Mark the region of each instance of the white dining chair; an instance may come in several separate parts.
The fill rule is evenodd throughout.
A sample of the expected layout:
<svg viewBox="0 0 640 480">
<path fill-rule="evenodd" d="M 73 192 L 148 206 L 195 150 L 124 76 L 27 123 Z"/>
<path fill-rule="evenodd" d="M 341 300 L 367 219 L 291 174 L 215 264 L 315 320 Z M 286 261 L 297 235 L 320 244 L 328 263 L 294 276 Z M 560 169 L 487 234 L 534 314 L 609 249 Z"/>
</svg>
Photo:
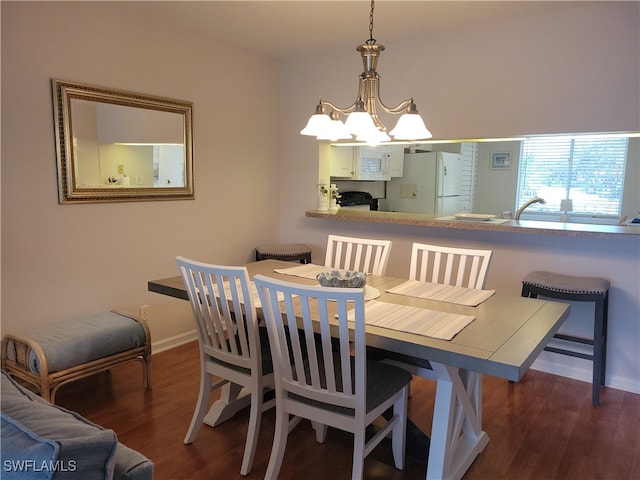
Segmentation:
<svg viewBox="0 0 640 480">
<path fill-rule="evenodd" d="M 199 343 L 200 359 L 200 388 L 197 402 L 191 422 L 184 440 L 185 445 L 193 442 L 203 422 L 207 409 L 211 392 L 229 383 L 246 388 L 250 395 L 250 413 L 249 424 L 240 473 L 245 476 L 250 472 L 255 454 L 263 411 L 275 406 L 275 400 L 263 401 L 265 389 L 274 387 L 274 374 L 266 329 L 258 327 L 255 305 L 249 289 L 250 282 L 246 267 L 212 265 L 176 256 L 176 261 L 190 300 Z M 212 376 L 220 377 L 220 381 L 212 384 Z"/>
<path fill-rule="evenodd" d="M 384 275 L 386 270 L 392 243 L 392 241 L 332 235 L 328 235 L 324 267 L 337 269 L 352 270 L 377 275 Z"/>
<path fill-rule="evenodd" d="M 275 437 L 265 478 L 277 479 L 284 457 L 288 433 L 302 418 L 309 419 L 316 430 L 316 437 L 319 442 L 325 441 L 327 425 L 352 433 L 354 437 L 352 479 L 363 478 L 364 458 L 391 432 L 394 463 L 399 470 L 404 467 L 405 440 L 407 416 L 407 388 L 412 376 L 402 369 L 366 359 L 364 298 L 363 289 L 326 287 L 289 283 L 257 274 L 254 279 L 259 295 L 269 336 L 274 366 L 276 406 Z M 385 423 L 377 424 L 379 430 L 368 442 L 365 437 L 367 426 L 379 419 Z M 391 407 L 393 412 L 388 421 L 381 415 Z M 353 329 L 353 345 L 349 344 L 350 329 Z M 332 342 L 332 329 L 337 341 L 337 348 Z"/>
<path fill-rule="evenodd" d="M 491 250 L 470 249 L 419 243 L 413 243 L 410 264 L 409 279 L 476 289 L 482 289 L 485 283 L 492 252 Z"/>
<path fill-rule="evenodd" d="M 426 282 L 456 286 L 474 289 L 482 289 L 485 284 L 492 252 L 491 250 L 469 249 L 419 243 L 413 243 L 410 263 L 409 280 L 416 280 Z M 435 380 L 435 376 L 429 360 L 419 359 L 409 356 L 374 348 L 368 348 L 370 358 L 403 368 L 414 375 Z"/>
</svg>

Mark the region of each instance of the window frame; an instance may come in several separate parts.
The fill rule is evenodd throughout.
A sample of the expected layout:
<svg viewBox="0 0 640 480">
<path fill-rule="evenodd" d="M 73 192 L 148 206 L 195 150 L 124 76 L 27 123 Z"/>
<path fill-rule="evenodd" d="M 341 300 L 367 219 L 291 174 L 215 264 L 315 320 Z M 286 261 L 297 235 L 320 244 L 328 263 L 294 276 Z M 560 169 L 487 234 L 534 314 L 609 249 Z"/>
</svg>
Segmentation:
<svg viewBox="0 0 640 480">
<path fill-rule="evenodd" d="M 596 218 L 610 220 L 618 219 L 622 213 L 625 179 L 629 148 L 629 139 L 622 137 L 604 138 L 600 136 L 585 135 L 581 136 L 555 135 L 525 138 L 520 144 L 520 159 L 518 167 L 516 198 L 516 209 L 531 198 L 538 196 L 546 199 L 546 204 L 537 203 L 530 206 L 521 216 L 546 220 L 557 220 L 561 214 L 560 203 L 563 199 L 573 199 L 573 211 L 568 213 L 574 218 L 591 219 Z M 598 164 L 603 161 L 603 157 L 593 158 L 606 154 L 604 161 L 615 162 L 615 168 L 613 172 L 597 170 Z M 613 197 L 608 198 L 600 193 L 611 187 L 617 191 Z M 554 189 L 565 189 L 562 197 L 553 194 Z M 535 186 L 536 182 L 541 183 L 543 179 L 551 184 Z M 591 170 L 580 169 L 580 164 L 588 166 Z M 606 207 L 607 202 L 616 204 L 614 208 Z M 593 187 L 584 188 L 590 181 Z M 538 163 L 537 167 L 532 167 L 533 163 Z M 598 179 L 602 185 L 596 185 Z M 561 166 L 566 162 L 566 169 Z M 588 207 L 597 206 L 593 210 Z"/>
</svg>

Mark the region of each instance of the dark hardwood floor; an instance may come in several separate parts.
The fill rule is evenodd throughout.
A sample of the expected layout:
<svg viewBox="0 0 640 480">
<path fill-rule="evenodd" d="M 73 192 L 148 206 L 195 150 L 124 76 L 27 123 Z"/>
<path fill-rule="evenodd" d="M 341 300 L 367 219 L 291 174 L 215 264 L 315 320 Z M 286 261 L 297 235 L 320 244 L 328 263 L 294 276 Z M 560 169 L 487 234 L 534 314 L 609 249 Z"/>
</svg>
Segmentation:
<svg viewBox="0 0 640 480">
<path fill-rule="evenodd" d="M 521 382 L 514 385 L 500 379 L 485 377 L 483 387 L 483 427 L 491 440 L 465 475 L 464 479 L 574 479 L 578 480 L 599 479 L 623 480 L 640 479 L 640 395 L 607 388 L 601 393 L 601 407 L 591 406 L 591 384 L 530 370 Z M 62 387 L 56 400 L 59 405 L 76 411 L 94 422 L 114 430 L 122 443 L 143 453 L 155 463 L 156 479 L 242 479 L 239 473 L 248 419 L 247 411 L 215 428 L 203 426 L 193 444 L 186 446 L 183 441 L 197 397 L 199 372 L 197 346 L 196 342 L 154 355 L 152 361 L 153 390 L 143 391 L 141 368 L 139 364 L 126 365 Z M 325 444 L 317 444 L 309 422 L 303 422 L 290 434 L 280 479 L 348 479 L 351 471 L 351 439 L 347 434 L 330 429 Z M 390 450 L 379 446 L 365 461 L 365 479 L 425 479 L 425 465 L 408 457 L 404 471 L 394 469 Z M 419 427 L 429 432 L 435 383 L 417 377 L 413 382 L 409 416 Z M 264 414 L 257 453 L 249 479 L 263 479 L 269 457 L 273 433 L 273 410 Z"/>
</svg>

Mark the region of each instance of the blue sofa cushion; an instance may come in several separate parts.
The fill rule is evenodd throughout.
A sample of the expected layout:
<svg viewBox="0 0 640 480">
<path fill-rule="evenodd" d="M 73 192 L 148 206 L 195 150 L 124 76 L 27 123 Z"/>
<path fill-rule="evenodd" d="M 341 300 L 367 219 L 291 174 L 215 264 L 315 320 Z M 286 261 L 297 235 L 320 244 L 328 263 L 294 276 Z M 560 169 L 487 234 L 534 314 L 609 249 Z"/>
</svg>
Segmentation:
<svg viewBox="0 0 640 480">
<path fill-rule="evenodd" d="M 13 420 L 12 425 L 20 424 L 25 433 L 56 443 L 59 448 L 54 469 L 54 478 L 101 479 L 112 479 L 114 472 L 116 451 L 118 442 L 114 432 L 92 423 L 78 414 L 47 402 L 20 386 L 3 371 L 1 377 L 1 410 L 3 415 Z M 5 441 L 2 445 L 2 461 L 11 460 L 5 453 Z M 3 436 L 5 427 L 3 423 Z"/>
<path fill-rule="evenodd" d="M 59 447 L 57 443 L 51 440 L 44 439 L 36 435 L 17 421 L 1 413 L 1 423 L 0 434 L 2 465 L 2 472 L 1 477 L 6 480 L 26 478 L 33 480 L 50 480 L 53 476 L 59 451 Z"/>
<path fill-rule="evenodd" d="M 46 359 L 49 373 L 58 371 L 139 347 L 144 346 L 147 340 L 144 328 L 134 319 L 112 312 L 101 312 L 80 319 L 67 321 L 41 327 L 29 332 L 28 338 L 35 341 L 41 346 Z M 33 350 L 29 357 L 29 365 L 31 372 L 40 373 L 41 369 L 40 360 Z"/>
</svg>

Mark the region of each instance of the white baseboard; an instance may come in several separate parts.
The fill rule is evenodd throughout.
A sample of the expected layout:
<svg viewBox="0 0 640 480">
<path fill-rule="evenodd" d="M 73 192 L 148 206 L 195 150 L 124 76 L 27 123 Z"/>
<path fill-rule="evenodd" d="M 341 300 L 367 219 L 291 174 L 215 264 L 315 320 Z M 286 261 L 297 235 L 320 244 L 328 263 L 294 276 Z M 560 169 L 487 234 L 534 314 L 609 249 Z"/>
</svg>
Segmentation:
<svg viewBox="0 0 640 480">
<path fill-rule="evenodd" d="M 152 354 L 160 353 L 161 352 L 184 344 L 193 341 L 197 339 L 197 335 L 195 330 L 191 330 L 191 331 L 183 333 L 179 335 L 172 337 L 156 342 L 152 342 Z"/>
<path fill-rule="evenodd" d="M 574 365 L 569 365 L 562 363 L 554 362 L 546 359 L 541 356 L 533 364 L 531 368 L 540 371 L 590 383 L 592 382 L 592 365 L 590 361 L 585 361 L 586 365 L 585 367 Z M 637 394 L 640 394 L 640 382 L 633 379 L 608 374 L 605 379 L 605 383 L 606 387 L 612 388 Z"/>
</svg>

